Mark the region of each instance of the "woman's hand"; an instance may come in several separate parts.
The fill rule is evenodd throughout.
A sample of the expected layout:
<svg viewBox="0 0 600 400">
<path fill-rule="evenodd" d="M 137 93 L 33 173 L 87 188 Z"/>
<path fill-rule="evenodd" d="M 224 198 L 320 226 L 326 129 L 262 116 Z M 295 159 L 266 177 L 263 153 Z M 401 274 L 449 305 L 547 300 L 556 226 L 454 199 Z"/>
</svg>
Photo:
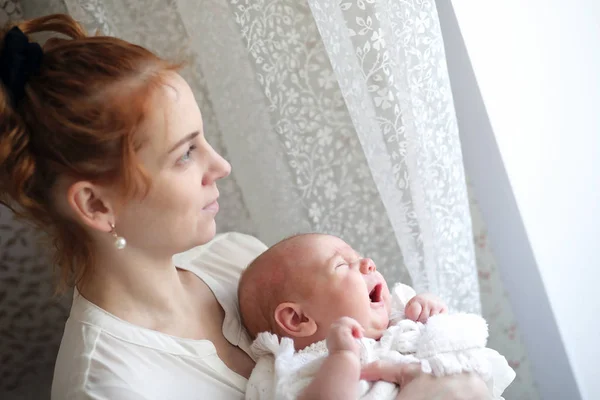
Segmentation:
<svg viewBox="0 0 600 400">
<path fill-rule="evenodd" d="M 376 362 L 363 367 L 360 378 L 370 381 L 381 380 L 398 384 L 401 388 L 396 400 L 488 400 L 492 398 L 484 381 L 476 375 L 470 374 L 463 374 L 436 378 L 429 374 L 423 373 L 418 364 L 395 364 L 383 362 Z"/>
</svg>

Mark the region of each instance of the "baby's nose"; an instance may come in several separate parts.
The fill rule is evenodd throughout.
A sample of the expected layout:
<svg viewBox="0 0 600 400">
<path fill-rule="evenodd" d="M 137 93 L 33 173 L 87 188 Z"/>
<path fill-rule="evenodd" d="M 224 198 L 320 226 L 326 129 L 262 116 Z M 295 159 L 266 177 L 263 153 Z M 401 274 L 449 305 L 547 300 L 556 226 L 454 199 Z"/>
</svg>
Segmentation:
<svg viewBox="0 0 600 400">
<path fill-rule="evenodd" d="M 376 271 L 376 267 L 372 259 L 368 258 L 364 258 L 359 261 L 359 267 L 362 274 L 368 274 L 373 272 Z"/>
</svg>

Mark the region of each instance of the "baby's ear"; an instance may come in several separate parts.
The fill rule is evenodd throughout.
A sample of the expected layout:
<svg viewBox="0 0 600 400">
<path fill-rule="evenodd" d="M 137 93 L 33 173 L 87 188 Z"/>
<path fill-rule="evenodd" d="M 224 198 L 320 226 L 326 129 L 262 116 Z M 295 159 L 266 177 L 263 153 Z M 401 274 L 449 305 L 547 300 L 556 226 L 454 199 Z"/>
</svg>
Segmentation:
<svg viewBox="0 0 600 400">
<path fill-rule="evenodd" d="M 300 304 L 288 302 L 279 304 L 275 309 L 274 316 L 276 322 L 285 335 L 293 338 L 302 337 L 308 337 L 314 335 L 317 330 L 317 326 L 315 321 L 304 313 Z"/>
</svg>

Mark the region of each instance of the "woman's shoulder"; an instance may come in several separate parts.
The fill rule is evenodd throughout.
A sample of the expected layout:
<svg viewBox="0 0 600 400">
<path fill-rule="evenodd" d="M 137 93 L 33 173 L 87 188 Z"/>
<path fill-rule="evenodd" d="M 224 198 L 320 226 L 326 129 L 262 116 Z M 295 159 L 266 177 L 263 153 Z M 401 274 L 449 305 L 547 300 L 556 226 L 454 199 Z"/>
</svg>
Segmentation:
<svg viewBox="0 0 600 400">
<path fill-rule="evenodd" d="M 237 293 L 237 287 L 241 273 L 255 258 L 267 249 L 266 245 L 256 238 L 252 236 L 235 232 L 230 232 L 216 236 L 211 242 L 175 256 L 174 261 L 176 265 L 193 273 L 209 286 L 215 297 L 221 306 L 225 314 L 222 331 L 226 339 L 232 344 L 239 347 L 248 354 L 251 340 L 243 326 L 239 312 Z"/>
<path fill-rule="evenodd" d="M 242 272 L 251 261 L 267 249 L 267 246 L 258 239 L 250 235 L 236 232 L 226 232 L 218 235 L 210 242 L 174 256 L 174 263 L 181 268 L 188 269 L 198 275 L 203 275 L 207 274 L 216 279 L 223 282 L 236 284 Z"/>
</svg>

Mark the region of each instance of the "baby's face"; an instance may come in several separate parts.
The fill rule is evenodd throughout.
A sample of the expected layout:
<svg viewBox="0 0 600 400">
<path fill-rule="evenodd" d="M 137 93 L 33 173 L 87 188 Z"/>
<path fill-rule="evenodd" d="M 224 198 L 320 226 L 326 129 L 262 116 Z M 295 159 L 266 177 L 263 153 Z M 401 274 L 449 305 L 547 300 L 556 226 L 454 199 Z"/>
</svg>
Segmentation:
<svg viewBox="0 0 600 400">
<path fill-rule="evenodd" d="M 307 242 L 298 246 L 296 255 L 301 266 L 297 270 L 298 279 L 309 294 L 304 301 L 303 308 L 316 321 L 319 328 L 319 336 L 325 337 L 332 323 L 344 316 L 352 317 L 364 327 L 366 337 L 379 339 L 388 326 L 391 301 L 389 289 L 382 275 L 377 271 L 372 260 L 363 258 L 347 244 L 337 237 L 325 235 L 311 235 L 301 239 Z"/>
</svg>

